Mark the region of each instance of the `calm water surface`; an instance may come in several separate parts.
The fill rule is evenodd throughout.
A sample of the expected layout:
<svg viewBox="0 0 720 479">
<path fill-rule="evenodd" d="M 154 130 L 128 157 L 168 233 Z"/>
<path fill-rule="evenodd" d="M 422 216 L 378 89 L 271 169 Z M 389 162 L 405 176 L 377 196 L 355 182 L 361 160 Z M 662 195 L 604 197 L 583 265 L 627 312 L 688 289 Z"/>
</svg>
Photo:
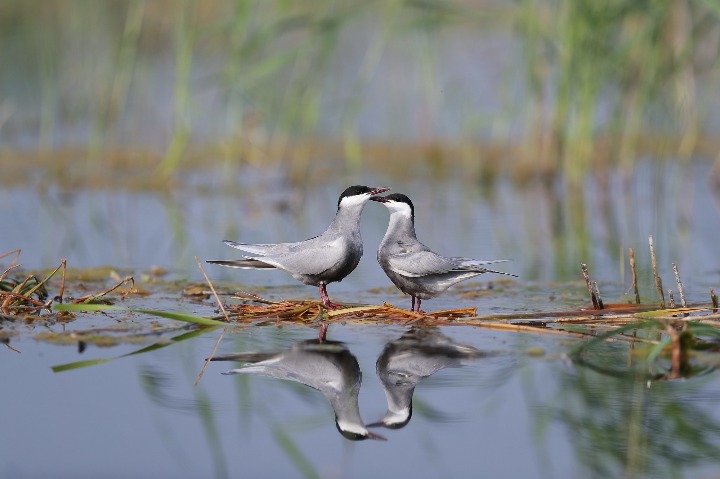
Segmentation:
<svg viewBox="0 0 720 479">
<path fill-rule="evenodd" d="M 2 370 L 5 409 L 0 472 L 3 477 L 359 477 L 461 477 L 484 475 L 491 477 L 661 477 L 713 477 L 719 468 L 713 449 L 720 442 L 720 383 L 714 375 L 669 383 L 619 380 L 573 366 L 561 358 L 569 343 L 548 335 L 506 333 L 455 327 L 440 330 L 452 340 L 495 355 L 468 361 L 464 367 L 444 369 L 421 381 L 415 391 L 412 419 L 398 430 L 373 429 L 388 440 L 353 442 L 342 437 L 335 428 L 333 411 L 321 393 L 296 383 L 269 378 L 220 375 L 234 363 L 211 363 L 198 387 L 192 387 L 204 359 L 215 345 L 218 330 L 152 353 L 124 358 L 102 365 L 55 374 L 49 367 L 83 358 L 112 357 L 135 349 L 123 346 L 105 350 L 90 347 L 81 357 L 73 347 L 46 346 L 25 338 L 12 344 L 23 353 L 3 353 Z M 409 329 L 398 326 L 372 327 L 332 325 L 330 338 L 344 342 L 364 374 L 359 396 L 360 415 L 367 424 L 382 418 L 388 405 L 374 366 L 387 343 L 397 339 Z M 312 329 L 264 327 L 227 334 L 218 353 L 245 351 L 280 351 L 316 335 Z M 544 348 L 544 357 L 527 357 L 527 348 Z M 622 362 L 627 353 L 608 350 L 608 358 Z"/>
<path fill-rule="evenodd" d="M 555 185 L 528 184 L 522 187 L 501 179 L 489 188 L 456 176 L 439 181 L 391 178 L 383 175 L 351 176 L 305 187 L 291 186 L 281 174 L 245 169 L 235 173 L 220 174 L 196 172 L 188 174 L 188 185 L 171 193 L 44 188 L 4 186 L 0 190 L 1 250 L 23 247 L 23 264 L 29 268 L 49 268 L 67 256 L 69 266 L 82 268 L 103 265 L 143 269 L 155 264 L 199 278 L 193 255 L 203 259 L 230 257 L 236 252 L 222 244 L 222 239 L 262 242 L 296 241 L 322 233 L 334 214 L 339 194 L 349 183 L 388 186 L 411 197 L 416 207 L 416 229 L 421 240 L 441 253 L 483 258 L 511 258 L 509 269 L 526 281 L 551 281 L 577 279 L 580 262 L 587 263 L 596 280 L 627 283 L 627 247 L 634 247 L 642 284 L 651 285 L 647 237 L 654 234 L 660 268 L 676 261 L 689 288 L 705 289 L 720 278 L 720 260 L 715 252 L 720 230 L 720 192 L 707 183 L 711 164 L 700 162 L 684 164 L 647 161 L 626 178 L 616 172 L 608 175 L 607 187 L 601 187 L 596 178 L 589 178 L 581 191 L 568 191 L 559 180 Z M 387 225 L 387 210 L 371 202 L 364 211 L 361 227 L 365 245 L 365 256 L 355 273 L 330 289 L 354 291 L 389 284 L 373 257 Z M 255 284 L 289 284 L 285 276 L 258 272 L 245 272 L 240 280 Z M 213 277 L 238 278 L 238 272 L 217 268 Z"/>
<path fill-rule="evenodd" d="M 295 382 L 257 376 L 224 376 L 234 363 L 211 363 L 197 388 L 192 385 L 221 332 L 209 331 L 159 350 L 56 374 L 50 367 L 84 359 L 114 358 L 141 348 L 137 344 L 105 348 L 50 345 L 33 339 L 37 333 L 118 325 L 114 315 L 95 314 L 68 324 L 11 325 L 19 334 L 10 340 L 20 354 L 0 346 L 0 379 L 3 385 L 3 432 L 0 441 L 0 477 L 471 477 L 717 477 L 720 467 L 715 451 L 720 444 L 720 381 L 715 373 L 680 381 L 648 383 L 642 379 L 615 378 L 571 364 L 564 355 L 577 340 L 553 335 L 497 332 L 466 327 L 446 327 L 438 331 L 453 341 L 491 355 L 438 371 L 417 383 L 411 421 L 401 429 L 373 428 L 388 441 L 349 441 L 337 432 L 332 407 L 321 393 Z M 522 277 L 513 285 L 473 300 L 454 293 L 426 302 L 428 310 L 476 306 L 480 315 L 570 308 L 587 304 L 577 272 L 579 262 L 587 262 L 609 302 L 622 302 L 630 278 L 621 260 L 630 245 L 636 249 L 645 299 L 651 295 L 646 247 L 648 234 L 654 234 L 667 285 L 671 284 L 669 262 L 677 261 L 691 302 L 707 302 L 707 287 L 720 288 L 720 266 L 716 251 L 720 228 L 720 205 L 705 181 L 709 165 L 693 164 L 680 170 L 649 165 L 637 169 L 627 190 L 618 176 L 610 179 L 610 195 L 602 195 L 591 181 L 579 196 L 554 187 L 518 187 L 502 182 L 489 191 L 463 181 L 436 183 L 368 176 L 308 189 L 293 188 L 274 174 L 230 178 L 239 185 L 233 194 L 220 193 L 218 177 L 201 179 L 205 186 L 167 195 L 121 191 L 41 191 L 30 188 L 0 188 L 0 249 L 23 248 L 21 261 L 28 268 L 49 268 L 66 256 L 71 267 L 108 265 L 140 272 L 154 264 L 169 268 L 176 276 L 199 279 L 193 256 L 203 259 L 233 258 L 233 251 L 221 245 L 224 238 L 256 242 L 299 240 L 320 233 L 333 215 L 338 195 L 347 183 L 367 183 L 406 193 L 415 201 L 419 238 L 442 253 L 488 258 L 512 258 L 506 269 Z M 400 325 L 373 326 L 332 324 L 329 339 L 343 342 L 362 372 L 358 409 L 365 424 L 380 420 L 387 408 L 385 392 L 376 373 L 376 362 L 386 346 L 411 329 Z M 409 299 L 390 289 L 376 292 L 370 288 L 390 286 L 373 257 L 387 223 L 387 211 L 371 203 L 365 210 L 362 227 L 367 252 L 355 274 L 329 288 L 333 299 L 379 304 L 384 300 L 408 307 Z M 313 328 L 268 326 L 227 332 L 217 354 L 252 351 L 280 352 L 317 335 Z M 315 297 L 316 289 L 297 285 L 284 274 L 206 268 L 217 284 L 261 288 L 270 297 Z M 178 300 L 176 294 L 137 300 L 145 307 L 210 315 L 213 307 Z M 627 345 L 607 345 L 602 358 L 610 366 L 624 365 L 628 356 Z M 155 319 L 136 315 L 122 322 L 144 326 Z"/>
</svg>

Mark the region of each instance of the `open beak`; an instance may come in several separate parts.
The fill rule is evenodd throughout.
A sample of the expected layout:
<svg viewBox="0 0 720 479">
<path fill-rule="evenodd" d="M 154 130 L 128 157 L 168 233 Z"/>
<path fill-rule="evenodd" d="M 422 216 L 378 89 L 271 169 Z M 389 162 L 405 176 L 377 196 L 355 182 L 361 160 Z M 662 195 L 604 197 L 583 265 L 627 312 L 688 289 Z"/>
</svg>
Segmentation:
<svg viewBox="0 0 720 479">
<path fill-rule="evenodd" d="M 377 195 L 386 192 L 390 190 L 390 188 L 381 187 L 373 189 L 371 192 L 368 193 L 371 195 Z"/>
<path fill-rule="evenodd" d="M 387 203 L 389 200 L 382 196 L 371 196 L 370 200 L 382 203 Z M 389 189 L 384 189 L 382 190 L 386 191 Z M 374 192 L 373 192 L 372 194 L 378 194 Z M 377 191 L 379 190 L 374 190 Z"/>
</svg>

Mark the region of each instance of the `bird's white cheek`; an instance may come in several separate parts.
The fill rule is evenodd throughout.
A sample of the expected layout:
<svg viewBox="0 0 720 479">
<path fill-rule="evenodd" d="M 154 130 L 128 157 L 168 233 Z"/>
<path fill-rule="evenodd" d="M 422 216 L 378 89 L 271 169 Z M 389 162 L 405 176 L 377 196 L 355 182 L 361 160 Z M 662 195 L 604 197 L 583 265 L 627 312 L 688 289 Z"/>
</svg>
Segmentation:
<svg viewBox="0 0 720 479">
<path fill-rule="evenodd" d="M 410 218 L 411 214 L 410 207 L 403 203 L 398 203 L 394 204 L 386 204 L 391 214 L 398 214 Z"/>
<path fill-rule="evenodd" d="M 369 200 L 369 196 L 364 194 L 359 195 L 349 196 L 343 198 L 340 203 L 341 207 L 346 207 L 359 206 L 365 204 Z"/>
</svg>

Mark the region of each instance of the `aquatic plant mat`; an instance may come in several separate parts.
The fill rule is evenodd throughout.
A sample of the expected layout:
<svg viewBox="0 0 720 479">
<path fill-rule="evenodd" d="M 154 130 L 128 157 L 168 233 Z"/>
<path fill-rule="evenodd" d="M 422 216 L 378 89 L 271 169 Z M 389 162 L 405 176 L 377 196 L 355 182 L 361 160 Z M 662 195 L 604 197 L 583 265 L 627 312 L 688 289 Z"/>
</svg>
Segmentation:
<svg viewBox="0 0 720 479">
<path fill-rule="evenodd" d="M 16 261 L 20 254 L 18 249 L 0 256 L 0 259 L 14 255 L 11 265 L 0 274 L 0 342 L 9 350 L 22 353 L 10 344 L 13 338 L 39 324 L 44 331 L 33 334 L 34 339 L 59 345 L 76 345 L 81 353 L 90 345 L 105 347 L 123 344 L 140 344 L 143 348 L 110 358 L 94 359 L 55 366 L 53 370 L 57 372 L 106 363 L 110 361 L 163 348 L 222 327 L 223 331 L 210 355 L 214 354 L 226 331 L 269 326 L 296 326 L 318 329 L 322 338 L 325 329 L 338 324 L 471 327 L 520 333 L 549 334 L 577 340 L 564 356 L 578 364 L 595 368 L 592 358 L 605 344 L 625 344 L 629 352 L 627 364 L 618 365 L 610 374 L 623 374 L 640 369 L 652 379 L 671 379 L 690 376 L 720 367 L 720 314 L 715 293 L 711 289 L 711 304 L 669 308 L 638 304 L 604 304 L 584 265 L 583 270 L 592 299 L 592 307 L 561 310 L 478 316 L 475 307 L 427 312 L 416 312 L 390 305 L 352 304 L 330 311 L 317 300 L 270 300 L 253 293 L 221 293 L 230 300 L 223 301 L 198 261 L 198 265 L 206 280 L 206 284 L 180 285 L 167 281 L 144 274 L 143 282 L 149 289 L 137 288 L 133 276 L 123 276 L 108 268 L 69 273 L 65 259 L 58 267 L 46 274 L 22 272 Z M 193 309 L 206 310 L 217 307 L 215 316 L 203 316 L 187 313 Z M 506 295 L 512 292 L 488 289 L 473 291 L 477 294 Z M 167 295 L 182 312 L 155 309 L 168 305 Z M 541 356 L 545 351 L 532 349 L 518 353 Z M 145 298 L 160 291 L 164 293 L 165 299 Z M 50 284 L 60 286 L 56 294 L 50 294 Z M 577 296 L 568 303 L 578 303 Z M 464 295 L 461 288 L 456 294 Z"/>
</svg>

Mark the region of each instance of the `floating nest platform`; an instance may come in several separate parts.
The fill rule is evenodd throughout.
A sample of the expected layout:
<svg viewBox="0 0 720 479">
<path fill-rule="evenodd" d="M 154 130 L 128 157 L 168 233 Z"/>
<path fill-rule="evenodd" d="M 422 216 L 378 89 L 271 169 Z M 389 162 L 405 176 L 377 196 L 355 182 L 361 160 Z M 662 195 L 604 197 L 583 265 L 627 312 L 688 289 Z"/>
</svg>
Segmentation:
<svg viewBox="0 0 720 479">
<path fill-rule="evenodd" d="M 437 311 L 433 312 L 417 312 L 399 308 L 387 303 L 380 305 L 345 305 L 341 308 L 332 310 L 324 307 L 320 301 L 306 300 L 288 300 L 276 302 L 267 300 L 257 295 L 252 294 L 238 293 L 232 297 L 245 303 L 223 307 L 230 322 L 256 325 L 271 324 L 292 324 L 319 325 L 324 323 L 337 322 L 349 323 L 354 322 L 360 322 L 364 324 L 387 323 L 396 323 L 405 325 L 423 321 L 429 322 L 434 324 L 447 323 L 463 318 L 470 318 L 477 317 L 477 308 L 467 308 Z M 226 319 L 224 314 L 212 319 L 221 320 Z"/>
<path fill-rule="evenodd" d="M 543 333 L 577 337 L 595 336 L 599 332 L 649 319 L 669 322 L 693 320 L 718 325 L 720 321 L 717 311 L 705 307 L 668 309 L 658 311 L 655 307 L 629 304 L 607 304 L 603 310 L 583 309 L 564 311 L 478 316 L 476 308 L 451 309 L 431 312 L 414 312 L 386 303 L 382 305 L 366 305 L 350 304 L 340 309 L 330 310 L 324 307 L 319 300 L 295 300 L 271 301 L 252 293 L 237 293 L 231 298 L 242 303 L 224 306 L 225 314 L 214 316 L 215 320 L 251 326 L 279 325 L 284 326 L 318 326 L 336 323 L 343 324 L 394 324 L 404 326 L 416 324 L 428 326 L 471 326 L 504 331 Z M 591 326 L 595 332 L 581 332 L 572 326 Z M 628 335 L 627 340 L 638 340 Z"/>
</svg>

